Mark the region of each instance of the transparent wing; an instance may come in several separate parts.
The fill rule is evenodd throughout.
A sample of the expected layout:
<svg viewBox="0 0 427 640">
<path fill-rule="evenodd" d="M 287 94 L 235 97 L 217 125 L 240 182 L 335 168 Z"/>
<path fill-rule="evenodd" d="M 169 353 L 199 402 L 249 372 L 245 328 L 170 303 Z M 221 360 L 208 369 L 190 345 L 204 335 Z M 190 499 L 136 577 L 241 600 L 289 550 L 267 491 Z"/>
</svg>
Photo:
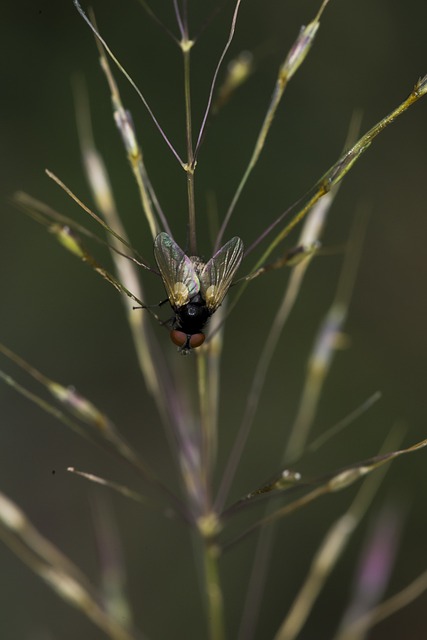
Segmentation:
<svg viewBox="0 0 427 640">
<path fill-rule="evenodd" d="M 216 310 L 222 302 L 231 284 L 235 274 L 242 260 L 244 248 L 242 240 L 238 237 L 234 237 L 221 248 L 204 266 L 199 274 L 201 291 L 207 306 L 212 312 Z"/>
<path fill-rule="evenodd" d="M 200 283 L 191 260 L 176 243 L 166 232 L 162 232 L 155 238 L 154 245 L 154 255 L 163 280 L 168 297 L 171 304 L 176 309 L 188 303 L 191 298 L 199 292 L 200 288 Z"/>
</svg>

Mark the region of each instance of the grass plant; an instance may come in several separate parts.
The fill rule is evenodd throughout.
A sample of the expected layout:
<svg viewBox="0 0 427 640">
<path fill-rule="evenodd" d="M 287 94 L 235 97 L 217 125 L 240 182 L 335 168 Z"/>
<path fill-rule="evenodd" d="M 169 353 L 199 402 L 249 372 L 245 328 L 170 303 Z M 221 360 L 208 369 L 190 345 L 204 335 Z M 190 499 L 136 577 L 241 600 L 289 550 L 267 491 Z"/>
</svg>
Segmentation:
<svg viewBox="0 0 427 640">
<path fill-rule="evenodd" d="M 256 56 L 236 53 L 232 46 L 246 4 L 241 0 L 201 11 L 185 0 L 173 0 L 168 21 L 156 4 L 140 0 L 142 20 L 148 20 L 171 42 L 182 61 L 185 153 L 167 132 L 169 128 L 102 32 L 102 10 L 96 15 L 73 0 L 83 28 L 89 27 L 95 38 L 102 73 L 110 94 L 114 121 L 121 138 L 145 219 L 145 232 L 152 243 L 161 230 L 178 239 L 188 256 L 211 256 L 235 233 L 244 239 L 245 257 L 227 298 L 208 322 L 206 342 L 186 356 L 176 352 L 168 337 L 169 305 L 153 305 L 147 290 L 163 294 L 162 281 L 152 257 L 135 249 L 139 241 L 129 238 L 107 168 L 109 159 L 99 150 L 92 124 L 94 106 L 83 81 L 74 82 L 75 111 L 83 166 L 93 199 L 89 205 L 67 179 L 50 168 L 45 173 L 62 192 L 65 209 L 75 212 L 69 216 L 23 191 L 13 196 L 17 207 L 46 229 L 69 252 L 116 289 L 120 295 L 144 387 L 143 397 L 163 434 L 173 463 L 153 459 L 133 444 L 125 429 L 95 402 L 47 374 L 6 345 L 1 345 L 1 380 L 63 426 L 117 460 L 137 478 L 134 483 L 73 465 L 67 471 L 97 487 L 93 507 L 101 576 L 97 585 L 50 541 L 48 529 L 34 526 L 30 517 L 5 494 L 0 496 L 0 537 L 21 560 L 64 601 L 80 611 L 106 637 L 117 640 L 166 638 L 236 640 L 309 638 L 305 631 L 318 601 L 366 514 L 374 512 L 354 585 L 343 610 L 335 610 L 333 623 L 318 631 L 316 638 L 363 639 L 383 620 L 397 614 L 427 590 L 426 565 L 390 593 L 388 589 L 404 517 L 395 504 L 378 497 L 390 462 L 426 447 L 427 440 L 413 440 L 403 447 L 401 429 L 389 429 L 380 450 L 330 468 L 309 463 L 318 452 L 369 412 L 382 395 L 376 391 L 350 408 L 336 425 L 313 434 L 336 352 L 347 347 L 346 322 L 368 226 L 367 206 L 355 205 L 354 224 L 342 246 L 329 246 L 323 233 L 342 181 L 386 129 L 427 93 L 427 76 L 414 80 L 407 97 L 361 135 L 359 118 L 353 118 L 341 155 L 294 204 L 284 204 L 280 214 L 266 209 L 255 227 L 247 222 L 240 203 L 267 151 L 290 81 L 306 68 L 335 0 L 322 1 L 282 58 L 263 118 L 255 129 L 254 144 L 227 206 L 223 197 L 213 201 L 209 217 L 197 181 L 211 137 L 221 131 L 221 118 L 244 83 L 256 77 Z M 133 503 L 145 514 L 141 521 L 136 509 L 132 526 L 144 538 L 144 518 L 157 518 L 173 554 L 181 555 L 182 531 L 191 543 L 195 572 L 176 581 L 179 603 L 188 595 L 187 609 L 198 611 L 180 630 L 167 625 L 168 611 L 174 607 L 157 584 L 158 615 L 165 618 L 156 630 L 153 616 L 138 616 L 140 595 L 125 584 L 128 562 L 143 574 L 138 558 L 124 558 L 127 541 L 106 497 L 111 494 Z M 329 255 L 342 257 L 337 284 L 330 288 L 332 303 L 321 302 L 323 316 L 311 348 L 301 347 L 301 361 L 308 360 L 300 382 L 301 393 L 292 418 L 281 396 L 270 397 L 269 382 L 276 355 L 312 270 Z M 161 206 L 162 192 L 151 178 L 142 135 L 123 98 L 130 86 L 180 171 L 186 186 L 187 216 L 173 215 Z M 287 552 L 307 556 L 305 575 L 297 580 L 285 570 L 272 578 L 274 550 L 281 545 L 282 525 L 295 517 L 304 539 L 303 512 L 321 499 L 334 501 L 336 493 L 350 491 L 339 512 L 319 527 L 316 549 L 301 547 L 297 538 Z M 193 108 L 193 66 L 201 42 L 215 21 L 220 23 L 224 38 L 207 86 L 204 107 Z M 249 438 L 257 437 L 259 456 L 263 456 L 263 394 L 267 394 L 280 432 L 275 453 L 269 450 L 268 475 L 254 473 L 238 478 L 247 461 L 245 453 Z M 240 309 L 256 283 L 268 293 L 268 329 L 258 333 L 255 322 L 250 342 L 232 356 L 239 335 L 228 341 L 227 327 L 252 324 L 252 316 Z M 224 435 L 224 422 L 231 396 L 224 391 L 224 366 L 231 368 L 236 391 L 231 434 Z M 273 594 L 291 593 L 266 621 L 260 614 L 270 580 L 274 581 Z M 251 551 L 235 575 L 229 578 L 240 550 L 250 543 Z M 210 255 L 200 249 L 210 235 Z M 232 598 L 227 578 L 240 592 Z M 283 361 L 276 376 L 293 364 Z M 246 369 L 245 350 L 254 369 Z M 159 552 L 152 541 L 152 562 Z M 32 383 L 18 382 L 23 373 Z M 8 367 L 16 367 L 19 373 L 10 375 Z M 200 592 L 198 602 L 190 594 Z"/>
</svg>

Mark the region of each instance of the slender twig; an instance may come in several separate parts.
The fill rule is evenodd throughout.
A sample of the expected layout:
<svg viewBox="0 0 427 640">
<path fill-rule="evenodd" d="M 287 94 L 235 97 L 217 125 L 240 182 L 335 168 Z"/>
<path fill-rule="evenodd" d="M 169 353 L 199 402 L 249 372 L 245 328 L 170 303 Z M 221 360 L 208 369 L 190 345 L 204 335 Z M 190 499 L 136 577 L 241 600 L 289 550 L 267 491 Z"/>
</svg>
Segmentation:
<svg viewBox="0 0 427 640">
<path fill-rule="evenodd" d="M 306 215 L 316 202 L 326 194 L 345 177 L 350 170 L 372 143 L 374 139 L 408 109 L 427 93 L 427 75 L 418 80 L 409 96 L 389 114 L 377 123 L 352 146 L 324 175 L 316 184 L 312 190 L 308 202 L 297 212 L 283 230 L 275 237 L 257 263 L 255 269 L 266 262 L 274 249 L 286 238 L 293 229 Z M 288 214 L 288 210 L 276 220 L 282 219 Z"/>
<path fill-rule="evenodd" d="M 202 463 L 201 468 L 206 490 L 209 509 L 211 505 L 212 495 L 212 483 L 217 451 L 218 429 L 218 413 L 220 378 L 220 367 L 223 339 L 223 331 L 215 329 L 222 324 L 225 305 L 216 312 L 211 321 L 210 334 L 215 334 L 206 343 L 197 355 L 198 392 L 200 408 L 202 438 L 201 451 Z"/>
<path fill-rule="evenodd" d="M 112 244 L 105 240 L 71 218 L 60 213 L 50 207 L 43 202 L 35 198 L 24 192 L 16 192 L 11 200 L 16 204 L 28 215 L 44 226 L 49 227 L 53 221 L 74 230 L 79 234 L 84 236 L 106 247 L 118 255 L 155 274 L 160 275 L 156 270 L 151 267 L 147 263 L 135 248 L 122 237 L 119 242 L 128 248 L 134 255 L 130 255 L 120 250 L 116 244 Z"/>
<path fill-rule="evenodd" d="M 231 27 L 228 39 L 222 52 L 213 76 L 210 89 L 207 106 L 202 120 L 196 144 L 194 155 L 194 160 L 197 161 L 198 156 L 203 137 L 211 106 L 214 92 L 218 75 L 225 57 L 233 39 L 235 31 L 238 13 L 240 6 L 242 0 L 237 0 L 232 19 Z"/>
<path fill-rule="evenodd" d="M 209 640 L 225 640 L 224 616 L 223 605 L 223 599 L 218 570 L 218 551 L 215 545 L 207 541 L 204 546 L 204 569 L 206 585 L 207 607 L 207 614 L 209 629 Z"/>
<path fill-rule="evenodd" d="M 188 209 L 188 214 L 189 250 L 191 255 L 197 255 L 196 217 L 195 202 L 194 180 L 195 176 L 195 162 L 192 135 L 192 116 L 191 93 L 190 55 L 193 42 L 187 38 L 189 37 L 185 31 L 181 46 L 183 54 L 184 72 L 185 102 L 186 135 L 187 153 L 187 162 L 185 166 L 187 181 Z"/>
<path fill-rule="evenodd" d="M 255 626 L 255 622 L 257 618 L 257 612 L 260 605 L 260 598 L 265 581 L 275 533 L 273 527 L 269 527 L 262 530 L 259 538 L 252 570 L 252 577 L 248 591 L 245 610 L 241 628 L 245 633 L 250 634 L 249 630 Z M 341 276 L 340 283 L 337 288 L 343 302 L 349 300 L 352 289 L 352 281 L 354 277 L 355 269 L 357 262 L 356 258 L 360 256 L 362 236 L 360 232 L 356 242 L 351 244 L 352 250 L 349 254 L 342 270 L 346 277 Z M 312 407 L 310 414 L 311 421 L 307 423 L 307 429 L 306 436 L 308 433 L 308 426 L 314 418 L 317 402 Z M 287 455 L 288 451 L 288 446 L 283 453 L 283 460 L 286 464 L 290 461 Z M 300 403 L 301 411 L 304 409 L 306 400 L 304 396 Z M 328 344 L 328 348 L 332 349 L 333 345 L 332 339 Z M 272 507 L 268 506 L 266 512 L 268 514 L 272 511 Z M 324 372 L 325 378 L 330 368 L 325 368 Z M 296 277 L 298 273 L 298 266 L 294 272 Z M 291 432 L 291 437 L 297 431 L 295 430 Z M 302 453 L 301 446 L 297 452 Z M 304 268 L 305 262 L 299 267 Z M 344 282 L 348 290 L 344 288 Z M 330 193 L 327 198 L 329 200 Z M 346 309 L 343 305 L 342 309 Z"/>
<path fill-rule="evenodd" d="M 337 492 L 345 489 L 375 470 L 403 455 L 410 454 L 427 446 L 427 438 L 404 449 L 393 451 L 389 453 L 376 456 L 355 464 L 346 467 L 342 469 L 316 481 L 317 486 L 303 496 L 272 512 L 265 515 L 260 519 L 245 529 L 243 532 L 224 544 L 222 548 L 227 551 L 238 542 L 242 540 L 260 528 L 266 525 L 270 525 L 311 503 L 324 495 Z"/>
<path fill-rule="evenodd" d="M 309 191 L 305 197 L 301 197 L 298 201 L 286 209 L 261 235 L 246 251 L 246 255 L 263 239 L 284 220 L 293 214 L 290 221 L 277 235 L 253 267 L 251 273 L 256 271 L 267 264 L 271 254 L 276 248 L 306 216 L 319 200 L 330 192 L 332 188 L 342 180 L 361 156 L 369 147 L 375 138 L 389 125 L 427 93 L 427 75 L 419 79 L 410 95 L 392 113 L 385 117 L 373 127 L 352 146 L 350 150 L 343 154 L 339 159 Z M 251 278 L 246 278 L 233 302 L 233 308 L 245 290 Z M 299 206 L 304 199 L 308 199 L 304 206 Z"/>
<path fill-rule="evenodd" d="M 358 211 L 354 223 L 352 237 L 339 280 L 334 300 L 322 323 L 317 336 L 308 362 L 306 376 L 297 415 L 291 429 L 284 457 L 287 463 L 291 463 L 302 456 L 312 426 L 323 386 L 330 370 L 333 357 L 340 345 L 339 338 L 345 322 L 358 268 L 362 253 L 362 248 L 366 227 L 366 211 Z"/>
<path fill-rule="evenodd" d="M 0 344 L 0 351 L 40 383 L 58 400 L 82 422 L 92 427 L 93 432 L 83 426 L 64 412 L 18 383 L 9 375 L 0 370 L 0 378 L 17 392 L 76 433 L 95 445 L 127 462 L 145 481 L 158 488 L 188 523 L 189 519 L 186 509 L 180 499 L 163 483 L 125 440 L 111 422 L 83 397 L 76 398 L 77 394 L 48 378 L 6 347 Z M 94 437 L 95 432 L 99 438 Z M 71 393 L 73 397 L 69 400 Z"/>
<path fill-rule="evenodd" d="M 262 351 L 254 374 L 243 417 L 225 470 L 222 479 L 215 504 L 218 510 L 222 509 L 232 482 L 253 422 L 263 388 L 270 363 L 275 352 L 280 335 L 295 303 L 307 269 L 310 263 L 309 258 L 295 267 L 285 290 L 283 298 L 264 343 Z M 326 219 L 327 213 L 333 201 L 331 193 L 329 198 L 323 201 L 322 205 L 313 208 L 301 234 L 299 242 L 303 244 L 312 242 L 320 238 Z"/>
<path fill-rule="evenodd" d="M 329 529 L 316 552 L 304 582 L 296 596 L 276 635 L 274 640 L 293 640 L 297 638 L 311 611 L 317 598 L 335 566 L 342 555 L 351 536 L 371 505 L 390 467 L 384 466 L 377 474 L 369 476 L 361 486 L 347 511 L 338 518 Z M 384 452 L 391 448 L 399 445 L 403 435 L 401 429 L 393 429 L 380 450 Z"/>
<path fill-rule="evenodd" d="M 128 241 L 122 237 L 101 218 L 95 213 L 76 196 L 71 189 L 64 184 L 52 171 L 46 169 L 45 171 L 48 177 L 51 179 L 61 188 L 88 214 L 101 226 L 124 245 L 133 251 L 132 247 Z M 149 270 L 152 270 L 149 266 L 141 262 L 141 266 Z"/>
<path fill-rule="evenodd" d="M 249 162 L 230 204 L 220 229 L 218 235 L 215 247 L 217 249 L 220 245 L 226 228 L 243 190 L 251 173 L 257 162 L 263 149 L 269 132 L 279 105 L 283 96 L 287 84 L 303 61 L 312 45 L 320 23 L 320 17 L 329 0 L 324 0 L 314 20 L 306 27 L 302 28 L 298 37 L 281 67 L 280 68 L 272 98 L 260 130 Z"/>
<path fill-rule="evenodd" d="M 183 40 L 189 37 L 188 36 L 187 26 L 184 22 L 182 17 L 181 14 L 178 3 L 178 0 L 173 0 L 173 4 L 176 18 L 181 37 L 182 41 Z"/>
<path fill-rule="evenodd" d="M 307 447 L 307 452 L 311 453 L 317 450 L 324 445 L 326 441 L 335 436 L 349 425 L 357 420 L 360 416 L 368 411 L 374 404 L 380 400 L 382 396 L 381 392 L 376 391 L 363 402 L 347 415 L 310 443 Z"/>
<path fill-rule="evenodd" d="M 131 77 L 118 60 L 110 48 L 86 15 L 83 10 L 78 0 L 73 0 L 76 9 L 102 44 L 109 55 L 121 72 L 126 78 L 136 92 L 146 109 L 159 132 L 174 156 L 183 167 L 184 163 L 163 130 L 155 115 L 141 91 Z"/>
<path fill-rule="evenodd" d="M 155 204 L 157 212 L 165 229 L 168 230 L 166 220 L 158 204 L 158 199 L 152 196 L 153 188 L 148 186 L 149 180 L 143 158 L 142 150 L 137 138 L 136 132 L 130 112 L 124 108 L 118 88 L 113 75 L 102 43 L 95 37 L 96 44 L 100 55 L 100 64 L 110 89 L 115 122 L 120 134 L 139 190 L 141 201 L 153 238 L 158 234 L 159 230 L 152 205 Z M 78 127 L 82 150 L 87 165 L 92 157 L 99 157 L 93 138 L 87 92 L 80 89 L 76 94 L 76 113 L 78 121 Z M 91 10 L 90 16 L 92 22 L 96 28 L 95 18 Z"/>
</svg>

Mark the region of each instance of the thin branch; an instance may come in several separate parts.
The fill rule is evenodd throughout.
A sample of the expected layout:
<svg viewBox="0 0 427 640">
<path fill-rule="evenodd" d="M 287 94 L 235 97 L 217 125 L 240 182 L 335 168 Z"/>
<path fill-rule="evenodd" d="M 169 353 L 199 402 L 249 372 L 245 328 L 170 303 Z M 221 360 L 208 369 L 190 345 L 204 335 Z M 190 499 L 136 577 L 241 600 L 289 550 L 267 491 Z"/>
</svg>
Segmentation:
<svg viewBox="0 0 427 640">
<path fill-rule="evenodd" d="M 173 0 L 173 4 L 176 18 L 181 37 L 181 40 L 185 40 L 188 39 L 188 25 L 184 23 L 183 19 L 181 15 L 180 9 L 178 4 L 178 0 Z"/>
<path fill-rule="evenodd" d="M 328 578 L 342 555 L 353 533 L 362 520 L 373 501 L 386 475 L 388 468 L 384 466 L 377 474 L 369 476 L 362 484 L 349 508 L 331 525 L 316 551 L 305 579 L 282 623 L 276 635 L 274 640 L 296 640 L 308 617 Z M 393 429 L 382 446 L 382 451 L 397 446 L 403 435 L 401 429 Z"/>
<path fill-rule="evenodd" d="M 264 147 L 267 137 L 272 125 L 274 118 L 288 83 L 306 57 L 313 43 L 320 24 L 319 20 L 329 0 L 324 0 L 314 20 L 305 27 L 302 28 L 298 37 L 280 68 L 272 98 L 265 117 L 260 129 L 250 160 L 227 211 L 226 215 L 219 231 L 215 247 L 220 246 L 224 233 L 233 212 L 250 175 L 257 162 Z"/>
<path fill-rule="evenodd" d="M 370 146 L 376 137 L 381 133 L 410 107 L 427 93 L 427 75 L 418 80 L 409 96 L 389 114 L 376 124 L 365 134 L 345 153 L 339 159 L 324 175 L 309 192 L 309 200 L 293 217 L 287 225 L 274 239 L 256 264 L 254 270 L 265 263 L 274 249 L 288 236 L 293 229 L 306 215 L 320 198 L 330 192 L 331 188 L 339 183 L 353 167 L 363 154 Z M 274 226 L 288 216 L 294 207 L 290 207 L 273 222 Z"/>
<path fill-rule="evenodd" d="M 203 117 L 198 136 L 194 153 L 194 162 L 196 162 L 198 157 L 199 152 L 211 106 L 216 83 L 218 75 L 224 59 L 232 42 L 234 36 L 238 13 L 242 0 L 237 0 L 232 19 L 231 27 L 228 39 L 221 55 L 214 73 L 210 89 L 207 106 Z"/>
<path fill-rule="evenodd" d="M 270 525 L 313 502 L 321 496 L 343 490 L 350 486 L 368 474 L 399 457 L 405 455 L 415 452 L 427 446 L 427 438 L 404 449 L 393 451 L 389 453 L 376 456 L 346 467 L 325 477 L 313 481 L 317 486 L 302 497 L 295 500 L 256 521 L 240 534 L 233 539 L 225 543 L 222 547 L 224 550 L 228 550 L 236 544 L 260 528 L 266 525 Z"/>
<path fill-rule="evenodd" d="M 101 218 L 88 207 L 74 194 L 72 190 L 63 183 L 54 173 L 47 169 L 45 171 L 48 177 L 51 179 L 73 199 L 78 205 L 109 233 L 132 251 L 134 250 L 130 243 L 122 237 Z M 141 262 L 139 265 L 148 270 L 152 271 L 151 267 Z"/>
<path fill-rule="evenodd" d="M 255 416 L 269 367 L 277 346 L 278 341 L 284 326 L 293 308 L 301 288 L 305 274 L 310 263 L 308 258 L 294 268 L 284 293 L 282 301 L 276 314 L 269 332 L 264 342 L 262 351 L 253 377 L 250 391 L 243 416 L 221 482 L 216 501 L 216 506 L 220 511 L 224 504 L 236 471 Z M 312 243 L 320 238 L 333 197 L 331 193 L 331 197 L 322 202 L 322 206 L 314 207 L 307 219 L 300 237 L 299 242 L 304 243 Z"/>
<path fill-rule="evenodd" d="M 169 148 L 182 167 L 184 167 L 184 163 L 165 133 L 141 91 L 131 77 L 118 60 L 110 48 L 86 15 L 83 10 L 78 0 L 73 0 L 76 9 L 102 44 L 107 52 L 118 68 L 134 89 L 144 105 L 156 127 Z"/>
</svg>

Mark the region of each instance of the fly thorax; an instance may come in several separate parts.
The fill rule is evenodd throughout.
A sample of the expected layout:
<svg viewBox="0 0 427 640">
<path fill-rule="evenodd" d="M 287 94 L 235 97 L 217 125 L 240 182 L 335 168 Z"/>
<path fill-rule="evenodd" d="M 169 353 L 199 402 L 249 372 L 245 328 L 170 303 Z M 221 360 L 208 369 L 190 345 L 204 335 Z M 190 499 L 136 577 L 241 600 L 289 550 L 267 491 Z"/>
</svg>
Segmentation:
<svg viewBox="0 0 427 640">
<path fill-rule="evenodd" d="M 190 259 L 193 265 L 196 274 L 199 275 L 203 269 L 205 265 L 204 261 L 199 257 L 197 256 L 191 256 Z"/>
<path fill-rule="evenodd" d="M 177 315 L 178 323 L 183 332 L 190 334 L 202 332 L 203 328 L 211 314 L 209 310 L 203 302 L 202 300 L 198 301 L 193 298 L 191 302 L 180 308 L 176 315 Z"/>
</svg>

